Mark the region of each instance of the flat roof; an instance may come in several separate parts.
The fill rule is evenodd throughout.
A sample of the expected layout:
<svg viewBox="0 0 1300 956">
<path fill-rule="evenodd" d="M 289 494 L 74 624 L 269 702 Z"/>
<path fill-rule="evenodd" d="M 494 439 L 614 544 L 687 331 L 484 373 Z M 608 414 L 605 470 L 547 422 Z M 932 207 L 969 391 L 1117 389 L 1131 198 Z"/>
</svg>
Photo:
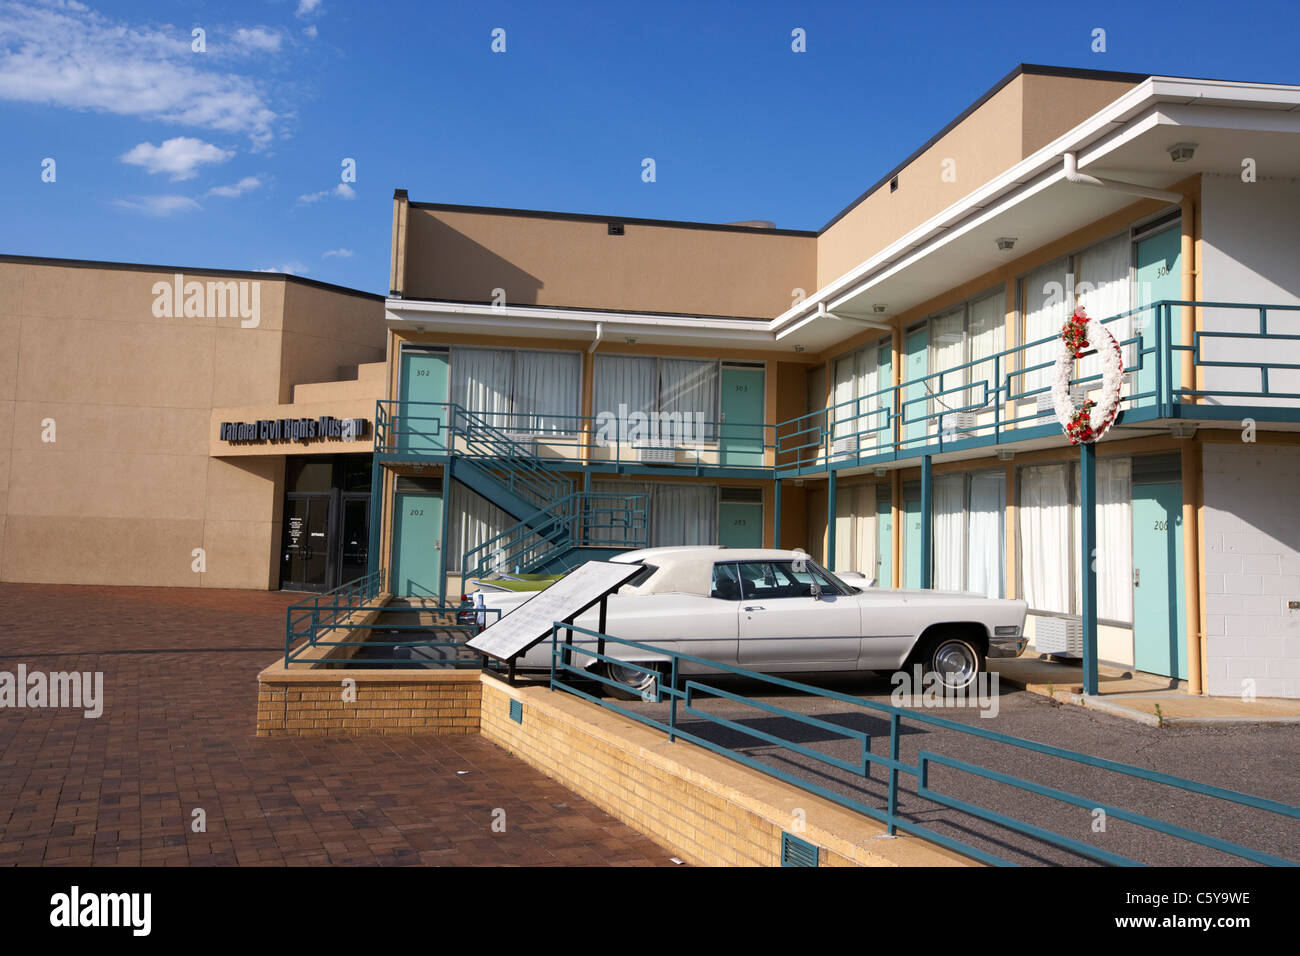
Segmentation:
<svg viewBox="0 0 1300 956">
<path fill-rule="evenodd" d="M 165 265 L 18 255 L 0 253 L 0 262 L 8 262 L 33 265 L 47 265 L 74 268 L 93 268 L 177 273 L 198 275 L 232 277 L 265 280 L 276 278 L 330 291 L 361 297 L 383 303 L 386 297 L 380 294 L 368 292 L 287 273 Z"/>
</svg>

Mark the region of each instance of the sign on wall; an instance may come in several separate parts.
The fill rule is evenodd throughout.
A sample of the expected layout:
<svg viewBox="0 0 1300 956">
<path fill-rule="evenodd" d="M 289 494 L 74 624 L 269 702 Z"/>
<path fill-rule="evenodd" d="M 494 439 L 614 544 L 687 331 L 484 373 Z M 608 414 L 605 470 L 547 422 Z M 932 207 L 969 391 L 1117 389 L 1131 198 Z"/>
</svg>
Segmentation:
<svg viewBox="0 0 1300 956">
<path fill-rule="evenodd" d="M 350 441 L 362 440 L 369 432 L 371 422 L 362 418 L 337 419 L 331 416 L 323 416 L 317 419 L 306 418 L 292 419 L 269 419 L 250 422 L 220 422 L 218 439 L 232 443 L 259 443 L 304 442 L 323 440 Z"/>
</svg>

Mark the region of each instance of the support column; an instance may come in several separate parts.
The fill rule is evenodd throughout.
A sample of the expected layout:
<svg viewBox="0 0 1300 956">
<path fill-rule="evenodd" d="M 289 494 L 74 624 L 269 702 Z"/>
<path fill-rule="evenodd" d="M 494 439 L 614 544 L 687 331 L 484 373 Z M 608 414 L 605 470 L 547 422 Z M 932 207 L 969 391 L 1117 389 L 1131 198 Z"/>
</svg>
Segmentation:
<svg viewBox="0 0 1300 956">
<path fill-rule="evenodd" d="M 1190 438 L 1180 442 L 1184 564 L 1184 577 L 1183 586 L 1186 614 L 1186 640 L 1189 694 L 1200 695 L 1206 693 L 1204 676 L 1205 650 L 1201 628 L 1201 591 L 1198 516 L 1202 470 L 1201 445 Z"/>
<path fill-rule="evenodd" d="M 1080 526 L 1081 530 L 1080 567 L 1082 578 L 1083 670 L 1083 689 L 1085 695 L 1096 695 L 1098 688 L 1098 644 L 1097 577 L 1095 569 L 1096 534 L 1096 449 L 1093 443 L 1085 442 L 1080 445 Z"/>
<path fill-rule="evenodd" d="M 837 479 L 835 470 L 831 468 L 828 472 L 827 512 L 827 543 L 826 566 L 828 570 L 835 571 L 836 531 L 835 517 L 837 512 Z"/>
<path fill-rule="evenodd" d="M 781 538 L 782 498 L 782 484 L 781 479 L 777 478 L 774 482 L 774 505 L 773 536 L 773 547 L 779 550 Z"/>
<path fill-rule="evenodd" d="M 921 483 L 921 589 L 932 588 L 932 460 L 930 455 L 923 455 L 922 460 Z"/>
<path fill-rule="evenodd" d="M 903 515 L 901 471 L 893 469 L 890 473 L 891 485 L 891 547 L 892 551 L 891 570 L 891 586 L 897 588 L 901 586 L 902 578 L 901 557 L 902 553 Z"/>
<path fill-rule="evenodd" d="M 443 469 L 442 497 L 442 522 L 441 537 L 439 542 L 440 556 L 440 586 L 439 599 L 442 606 L 446 606 L 447 576 L 447 548 L 450 514 L 450 496 L 453 466 L 453 459 L 449 457 Z M 465 593 L 465 576 L 468 569 L 462 566 L 462 583 L 461 592 Z"/>
</svg>

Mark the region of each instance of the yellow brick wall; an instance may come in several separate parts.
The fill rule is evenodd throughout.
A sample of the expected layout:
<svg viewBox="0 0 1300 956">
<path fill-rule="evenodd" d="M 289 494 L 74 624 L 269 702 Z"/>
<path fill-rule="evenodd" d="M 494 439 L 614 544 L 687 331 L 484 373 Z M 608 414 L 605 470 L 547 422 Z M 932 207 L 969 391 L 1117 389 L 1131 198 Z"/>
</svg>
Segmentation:
<svg viewBox="0 0 1300 956">
<path fill-rule="evenodd" d="M 363 671 L 332 670 L 328 679 L 321 671 L 312 672 L 310 680 L 298 679 L 297 673 L 284 673 L 264 673 L 259 676 L 256 735 L 261 736 L 328 736 L 372 734 L 403 735 L 426 733 L 465 734 L 478 732 L 481 684 L 477 670 L 452 673 L 440 672 L 435 679 L 414 675 L 393 680 L 392 671 L 381 678 Z M 345 678 L 355 681 L 352 701 L 345 699 Z"/>
</svg>

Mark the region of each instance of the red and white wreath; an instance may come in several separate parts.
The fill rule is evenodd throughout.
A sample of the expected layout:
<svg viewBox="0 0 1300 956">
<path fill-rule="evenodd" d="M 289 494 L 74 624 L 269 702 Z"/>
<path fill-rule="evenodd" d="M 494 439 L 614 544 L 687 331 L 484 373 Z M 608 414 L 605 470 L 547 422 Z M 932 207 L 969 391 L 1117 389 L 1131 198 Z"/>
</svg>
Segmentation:
<svg viewBox="0 0 1300 956">
<path fill-rule="evenodd" d="M 1114 336 L 1095 319 L 1087 316 L 1083 308 L 1078 308 L 1062 327 L 1051 392 L 1056 416 L 1071 444 L 1097 442 L 1112 425 L 1118 412 L 1123 378 L 1123 360 L 1120 347 Z M 1101 394 L 1097 400 L 1089 399 L 1076 408 L 1071 394 L 1070 381 L 1073 376 L 1074 360 L 1083 356 L 1089 348 L 1095 349 L 1099 357 L 1102 371 Z"/>
</svg>

